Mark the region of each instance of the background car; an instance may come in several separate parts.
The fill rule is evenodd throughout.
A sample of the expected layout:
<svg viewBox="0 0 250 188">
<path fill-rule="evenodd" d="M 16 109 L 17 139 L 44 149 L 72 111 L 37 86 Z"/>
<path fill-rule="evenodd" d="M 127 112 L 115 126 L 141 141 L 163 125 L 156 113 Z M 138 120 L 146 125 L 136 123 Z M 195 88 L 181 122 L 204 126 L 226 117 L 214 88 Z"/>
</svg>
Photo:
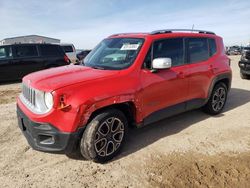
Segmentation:
<svg viewBox="0 0 250 188">
<path fill-rule="evenodd" d="M 70 60 L 71 63 L 75 64 L 79 61 L 77 61 L 76 52 L 75 48 L 73 44 L 69 44 L 61 43 L 58 45 L 60 45 Z"/>
<path fill-rule="evenodd" d="M 76 54 L 78 55 L 76 55 L 79 62 L 80 65 L 82 63 L 84 58 L 92 51 L 90 50 L 81 50 L 81 51 Z"/>
<path fill-rule="evenodd" d="M 226 52 L 227 55 L 240 55 L 241 53 L 241 48 L 238 46 L 232 46 L 228 48 Z"/>
<path fill-rule="evenodd" d="M 250 51 L 250 46 L 248 47 L 243 47 L 241 52 L 242 56 L 246 51 Z"/>
<path fill-rule="evenodd" d="M 4 81 L 17 80 L 30 73 L 44 69 L 61 66 L 69 64 L 69 59 L 61 47 L 61 46 L 53 44 L 15 44 L 11 45 L 6 45 L 0 46 L 0 81 Z"/>
<path fill-rule="evenodd" d="M 245 47 L 242 51 L 242 53 L 241 58 L 239 62 L 240 74 L 242 79 L 250 79 L 250 47 Z"/>
</svg>

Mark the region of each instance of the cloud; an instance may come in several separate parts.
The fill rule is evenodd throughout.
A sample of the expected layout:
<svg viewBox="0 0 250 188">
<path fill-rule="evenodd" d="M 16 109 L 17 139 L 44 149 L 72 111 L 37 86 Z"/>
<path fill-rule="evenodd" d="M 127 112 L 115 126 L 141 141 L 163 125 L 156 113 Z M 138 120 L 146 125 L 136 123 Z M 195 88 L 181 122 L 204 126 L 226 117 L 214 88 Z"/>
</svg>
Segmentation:
<svg viewBox="0 0 250 188">
<path fill-rule="evenodd" d="M 114 33 L 125 32 L 148 32 L 154 30 L 166 28 L 191 28 L 194 23 L 196 29 L 212 30 L 222 37 L 227 45 L 236 44 L 244 44 L 250 41 L 250 25 L 248 23 L 250 4 L 248 1 L 218 1 L 212 0 L 208 2 L 200 1 L 176 1 L 172 2 L 160 1 L 146 1 L 112 0 L 108 1 L 100 0 L 93 1 L 89 0 L 74 0 L 62 1 L 58 0 L 50 1 L 31 1 L 19 0 L 18 3 L 13 0 L 3 0 L 0 5 L 1 29 L 0 34 L 0 38 L 31 34 L 36 34 L 45 35 L 51 37 L 60 38 L 65 42 L 73 42 L 77 48 L 92 48 L 102 39 Z"/>
</svg>

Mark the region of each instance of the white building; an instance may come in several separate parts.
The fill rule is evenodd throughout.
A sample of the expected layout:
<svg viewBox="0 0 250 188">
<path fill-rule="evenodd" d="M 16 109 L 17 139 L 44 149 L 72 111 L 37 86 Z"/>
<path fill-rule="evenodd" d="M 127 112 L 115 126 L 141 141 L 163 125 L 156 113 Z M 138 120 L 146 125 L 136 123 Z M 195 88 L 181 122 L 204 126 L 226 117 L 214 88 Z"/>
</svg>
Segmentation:
<svg viewBox="0 0 250 188">
<path fill-rule="evenodd" d="M 10 44 L 21 43 L 60 43 L 60 40 L 58 39 L 42 36 L 36 35 L 28 35 L 26 36 L 22 36 L 10 38 L 7 38 L 0 41 L 0 45 Z"/>
</svg>

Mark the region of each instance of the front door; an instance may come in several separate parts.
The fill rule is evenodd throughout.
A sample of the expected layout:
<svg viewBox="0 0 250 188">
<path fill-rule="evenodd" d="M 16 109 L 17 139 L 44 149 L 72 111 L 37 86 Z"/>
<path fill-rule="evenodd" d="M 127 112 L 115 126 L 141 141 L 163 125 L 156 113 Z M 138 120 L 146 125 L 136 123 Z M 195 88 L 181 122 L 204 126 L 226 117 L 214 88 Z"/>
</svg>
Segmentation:
<svg viewBox="0 0 250 188">
<path fill-rule="evenodd" d="M 141 92 L 143 113 L 144 119 L 144 123 L 147 124 L 181 112 L 185 110 L 185 103 L 187 98 L 188 86 L 188 79 L 186 76 L 188 73 L 188 66 L 185 62 L 184 49 L 184 38 L 172 38 L 156 41 L 154 43 L 146 58 L 144 67 L 141 71 L 141 78 L 142 90 Z M 168 69 L 152 71 L 151 66 L 151 60 L 158 58 L 171 58 L 172 62 L 172 67 Z"/>
</svg>

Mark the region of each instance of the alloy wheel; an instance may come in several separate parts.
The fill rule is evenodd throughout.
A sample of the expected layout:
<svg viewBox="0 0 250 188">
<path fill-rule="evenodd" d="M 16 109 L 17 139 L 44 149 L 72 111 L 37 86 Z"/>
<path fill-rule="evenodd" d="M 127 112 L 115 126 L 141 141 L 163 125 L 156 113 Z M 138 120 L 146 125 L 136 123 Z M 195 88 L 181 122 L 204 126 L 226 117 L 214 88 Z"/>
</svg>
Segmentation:
<svg viewBox="0 0 250 188">
<path fill-rule="evenodd" d="M 115 152 L 120 146 L 124 136 L 124 125 L 120 119 L 113 117 L 109 117 L 111 118 L 106 119 L 99 127 L 96 133 L 95 138 L 94 144 L 96 152 L 101 156 L 104 157 L 109 156 Z"/>
<path fill-rule="evenodd" d="M 225 88 L 221 87 L 219 87 L 214 93 L 212 100 L 212 106 L 213 110 L 217 112 L 221 110 L 223 107 L 225 103 L 226 99 L 226 92 Z"/>
</svg>

